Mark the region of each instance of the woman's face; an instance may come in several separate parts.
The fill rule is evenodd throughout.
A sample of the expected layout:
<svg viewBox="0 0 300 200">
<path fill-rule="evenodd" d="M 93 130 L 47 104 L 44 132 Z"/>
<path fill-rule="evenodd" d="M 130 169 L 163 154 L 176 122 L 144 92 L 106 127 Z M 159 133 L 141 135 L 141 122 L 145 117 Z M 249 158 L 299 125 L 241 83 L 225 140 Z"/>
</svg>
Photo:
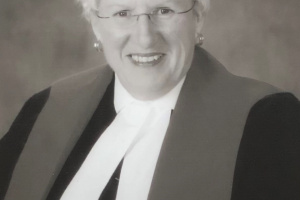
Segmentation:
<svg viewBox="0 0 300 200">
<path fill-rule="evenodd" d="M 101 19 L 96 16 L 96 14 L 92 16 L 92 27 L 97 38 L 102 43 L 105 56 L 108 63 L 116 73 L 124 87 L 137 99 L 146 100 L 156 99 L 170 91 L 186 74 L 191 64 L 194 51 L 196 30 L 199 23 L 194 11 L 181 14 L 168 15 L 171 11 L 180 12 L 189 10 L 193 5 L 193 1 L 173 0 L 100 0 L 98 7 L 98 15 L 102 17 L 110 17 L 112 18 Z M 155 10 L 162 18 L 149 17 L 145 14 L 130 20 L 123 18 L 130 13 L 134 15 L 145 13 L 150 13 Z M 119 16 L 118 20 L 110 16 Z"/>
</svg>

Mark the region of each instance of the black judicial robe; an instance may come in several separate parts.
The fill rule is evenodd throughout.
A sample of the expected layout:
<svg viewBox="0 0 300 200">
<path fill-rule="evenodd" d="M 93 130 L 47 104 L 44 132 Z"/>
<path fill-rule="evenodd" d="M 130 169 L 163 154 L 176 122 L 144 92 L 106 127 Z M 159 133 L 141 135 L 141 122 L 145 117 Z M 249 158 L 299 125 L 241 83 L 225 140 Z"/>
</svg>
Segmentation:
<svg viewBox="0 0 300 200">
<path fill-rule="evenodd" d="M 300 199 L 300 102 L 291 94 L 281 92 L 268 84 L 232 75 L 219 63 L 203 49 L 196 48 L 192 65 L 188 73 L 170 122 L 157 164 L 148 199 L 153 200 L 161 200 L 170 199 L 175 200 L 188 199 L 223 200 L 258 199 Z M 26 199 L 30 200 L 51 199 L 58 199 L 69 182 L 75 174 L 93 144 L 113 119 L 115 115 L 113 107 L 113 74 L 108 67 L 92 69 L 56 82 L 49 88 L 33 96 L 24 106 L 8 132 L 0 141 L 0 199 Z M 117 186 L 117 179 L 121 167 L 121 163 L 102 195 L 102 199 L 114 199 Z"/>
</svg>

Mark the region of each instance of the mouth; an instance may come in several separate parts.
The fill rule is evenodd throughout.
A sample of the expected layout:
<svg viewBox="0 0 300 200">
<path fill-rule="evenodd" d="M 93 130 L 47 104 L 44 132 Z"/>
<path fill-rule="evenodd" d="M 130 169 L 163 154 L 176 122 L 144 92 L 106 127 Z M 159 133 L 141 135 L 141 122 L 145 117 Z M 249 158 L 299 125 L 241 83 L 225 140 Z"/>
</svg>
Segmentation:
<svg viewBox="0 0 300 200">
<path fill-rule="evenodd" d="M 147 66 L 152 66 L 157 64 L 162 60 L 165 55 L 166 54 L 160 53 L 150 53 L 148 54 L 132 54 L 128 55 L 128 56 L 133 63 L 137 65 L 144 66 L 149 65 Z"/>
</svg>

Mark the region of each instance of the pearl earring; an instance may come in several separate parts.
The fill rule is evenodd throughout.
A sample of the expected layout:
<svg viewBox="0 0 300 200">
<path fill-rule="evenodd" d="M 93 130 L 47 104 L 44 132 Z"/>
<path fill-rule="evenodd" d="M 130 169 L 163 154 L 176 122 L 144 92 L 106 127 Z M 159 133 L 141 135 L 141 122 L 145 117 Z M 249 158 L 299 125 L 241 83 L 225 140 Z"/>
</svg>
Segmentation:
<svg viewBox="0 0 300 200">
<path fill-rule="evenodd" d="M 197 39 L 196 46 L 200 47 L 201 46 L 203 45 L 204 41 L 205 38 L 204 38 L 203 34 L 197 34 L 197 38 L 195 39 Z"/>
<path fill-rule="evenodd" d="M 95 49 L 99 52 L 103 52 L 103 48 L 101 43 L 102 42 L 98 41 L 93 44 L 95 45 L 93 45 Z"/>
</svg>

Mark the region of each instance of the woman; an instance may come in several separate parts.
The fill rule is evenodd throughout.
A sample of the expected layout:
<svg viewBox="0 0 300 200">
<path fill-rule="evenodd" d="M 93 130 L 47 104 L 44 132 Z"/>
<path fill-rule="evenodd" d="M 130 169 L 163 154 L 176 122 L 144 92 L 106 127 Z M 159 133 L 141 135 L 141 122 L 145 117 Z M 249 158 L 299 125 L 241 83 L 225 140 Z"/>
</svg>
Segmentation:
<svg viewBox="0 0 300 200">
<path fill-rule="evenodd" d="M 104 53 L 109 66 L 90 70 L 57 82 L 47 89 L 35 95 L 26 103 L 7 134 L 2 139 L 0 145 L 1 170 L 1 199 L 147 199 L 151 200 L 168 199 L 299 199 L 300 175 L 300 103 L 293 95 L 281 92 L 277 89 L 264 83 L 231 75 L 225 68 L 203 49 L 199 47 L 203 41 L 201 33 L 204 17 L 209 5 L 207 0 L 188 1 L 174 0 L 128 0 L 124 1 L 112 0 L 81 0 L 85 14 L 91 25 L 98 41 L 95 46 Z"/>
</svg>

